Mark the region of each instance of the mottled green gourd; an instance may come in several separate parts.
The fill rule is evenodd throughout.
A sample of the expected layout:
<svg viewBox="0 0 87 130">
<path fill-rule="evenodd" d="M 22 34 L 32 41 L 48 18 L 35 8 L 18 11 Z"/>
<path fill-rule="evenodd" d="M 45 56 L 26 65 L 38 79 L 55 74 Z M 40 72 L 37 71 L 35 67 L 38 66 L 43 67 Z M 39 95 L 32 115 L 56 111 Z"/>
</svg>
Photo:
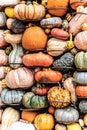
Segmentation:
<svg viewBox="0 0 87 130">
<path fill-rule="evenodd" d="M 75 56 L 75 60 L 74 61 L 76 68 L 82 69 L 86 69 L 87 67 L 87 52 L 80 51 L 82 52 L 78 52 Z"/>
<path fill-rule="evenodd" d="M 82 100 L 81 102 L 80 100 L 79 107 L 80 111 L 83 112 L 87 112 L 87 101 L 86 100 Z"/>
<path fill-rule="evenodd" d="M 53 66 L 56 67 L 58 66 L 63 67 L 61 66 L 69 67 L 73 65 L 74 60 L 74 56 L 69 52 L 68 52 L 63 55 L 58 59 L 54 61 Z"/>
</svg>

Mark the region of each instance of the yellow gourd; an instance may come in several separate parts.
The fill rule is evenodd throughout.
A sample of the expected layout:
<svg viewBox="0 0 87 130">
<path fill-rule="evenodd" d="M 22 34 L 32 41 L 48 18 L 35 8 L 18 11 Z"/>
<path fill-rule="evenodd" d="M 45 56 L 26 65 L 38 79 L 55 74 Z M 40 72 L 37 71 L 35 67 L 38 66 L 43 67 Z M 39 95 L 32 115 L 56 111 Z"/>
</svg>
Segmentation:
<svg viewBox="0 0 87 130">
<path fill-rule="evenodd" d="M 15 18 L 14 12 L 14 8 L 12 7 L 6 7 L 5 9 L 5 13 L 8 17 L 13 18 Z"/>
<path fill-rule="evenodd" d="M 73 124 L 68 124 L 67 126 L 67 130 L 82 130 L 81 125 L 80 127 L 79 123 L 71 123 Z"/>
</svg>

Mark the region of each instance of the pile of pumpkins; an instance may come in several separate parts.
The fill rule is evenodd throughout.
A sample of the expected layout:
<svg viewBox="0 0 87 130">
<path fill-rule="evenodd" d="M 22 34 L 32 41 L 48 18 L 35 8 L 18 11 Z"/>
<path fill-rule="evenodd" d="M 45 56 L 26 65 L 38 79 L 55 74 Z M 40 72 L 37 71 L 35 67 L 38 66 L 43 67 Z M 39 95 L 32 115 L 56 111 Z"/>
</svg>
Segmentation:
<svg viewBox="0 0 87 130">
<path fill-rule="evenodd" d="M 20 0 L 0 0 L 0 124 L 0 130 L 38 130 L 87 130 L 87 1 L 77 0 Z"/>
</svg>

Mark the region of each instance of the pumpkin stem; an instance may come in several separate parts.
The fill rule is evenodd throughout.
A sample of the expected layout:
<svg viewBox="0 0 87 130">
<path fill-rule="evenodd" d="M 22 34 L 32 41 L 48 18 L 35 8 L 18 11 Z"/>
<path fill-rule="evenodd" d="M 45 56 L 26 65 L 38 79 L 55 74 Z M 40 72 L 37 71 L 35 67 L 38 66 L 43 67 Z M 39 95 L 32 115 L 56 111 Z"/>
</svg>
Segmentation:
<svg viewBox="0 0 87 130">
<path fill-rule="evenodd" d="M 6 73 L 6 74 L 12 70 L 12 68 L 10 67 L 5 67 L 4 69 L 4 73 Z"/>
</svg>

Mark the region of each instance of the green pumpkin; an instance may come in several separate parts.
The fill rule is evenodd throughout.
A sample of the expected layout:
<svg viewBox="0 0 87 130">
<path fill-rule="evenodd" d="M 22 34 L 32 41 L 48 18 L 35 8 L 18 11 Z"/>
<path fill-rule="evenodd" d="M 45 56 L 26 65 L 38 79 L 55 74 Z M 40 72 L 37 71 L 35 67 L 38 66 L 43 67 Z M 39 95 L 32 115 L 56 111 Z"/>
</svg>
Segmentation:
<svg viewBox="0 0 87 130">
<path fill-rule="evenodd" d="M 32 108 L 43 108 L 48 106 L 48 104 L 46 96 L 40 96 L 37 95 L 33 96 L 31 100 L 31 104 Z"/>
<path fill-rule="evenodd" d="M 21 103 L 23 95 L 24 95 L 24 91 L 17 90 L 13 90 L 6 88 L 2 90 L 1 95 L 1 99 L 3 103 L 8 104 L 16 104 L 17 102 L 17 104 Z"/>
<path fill-rule="evenodd" d="M 32 92 L 28 92 L 24 94 L 22 101 L 23 105 L 27 108 L 31 108 L 32 107 L 31 104 L 31 99 L 35 94 Z"/>
<path fill-rule="evenodd" d="M 75 56 L 75 60 L 74 61 L 76 68 L 83 69 L 87 69 L 87 52 L 86 52 L 80 51 L 82 52 L 78 52 Z"/>
<path fill-rule="evenodd" d="M 34 108 L 34 109 L 47 107 L 48 105 L 47 99 L 46 96 L 42 96 L 36 95 L 32 92 L 28 92 L 24 94 L 22 102 L 25 107 L 28 108 L 32 108 L 30 109 Z"/>
</svg>

